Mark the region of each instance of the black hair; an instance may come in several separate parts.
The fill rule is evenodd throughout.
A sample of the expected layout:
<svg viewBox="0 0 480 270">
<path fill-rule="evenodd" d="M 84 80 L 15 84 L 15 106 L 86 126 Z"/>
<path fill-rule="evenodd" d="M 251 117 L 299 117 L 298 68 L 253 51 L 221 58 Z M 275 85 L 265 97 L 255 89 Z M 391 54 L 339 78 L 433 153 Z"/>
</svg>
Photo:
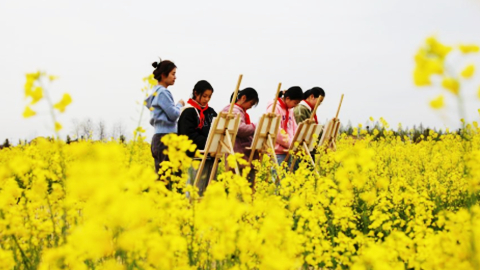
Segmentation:
<svg viewBox="0 0 480 270">
<path fill-rule="evenodd" d="M 195 99 L 195 94 L 202 96 L 205 91 L 210 90 L 213 92 L 214 90 L 210 83 L 205 80 L 201 80 L 196 83 L 192 92 L 192 98 Z"/>
<path fill-rule="evenodd" d="M 294 87 L 290 87 L 288 90 L 280 92 L 278 97 L 280 98 L 283 97 L 287 97 L 292 100 L 303 100 L 303 93 L 302 89 L 298 86 L 292 86 Z"/>
<path fill-rule="evenodd" d="M 257 91 L 253 88 L 249 87 L 239 91 L 237 97 L 237 102 L 242 96 L 246 96 L 246 101 L 249 101 L 254 100 L 254 106 L 255 106 L 259 103 L 259 99 Z M 232 101 L 234 93 L 233 92 L 230 99 L 230 103 Z"/>
<path fill-rule="evenodd" d="M 314 96 L 314 98 L 319 98 L 317 97 L 321 96 L 325 97 L 325 93 L 323 89 L 319 87 L 313 87 L 313 88 L 304 92 L 304 99 L 306 99 L 313 94 Z"/>
<path fill-rule="evenodd" d="M 176 66 L 172 61 L 168 60 L 163 60 L 162 62 L 161 58 L 159 63 L 157 62 L 152 63 L 152 65 L 155 69 L 153 72 L 154 78 L 159 82 L 160 82 L 162 78 L 161 75 L 164 75 L 166 78 L 175 67 L 176 69 Z"/>
</svg>

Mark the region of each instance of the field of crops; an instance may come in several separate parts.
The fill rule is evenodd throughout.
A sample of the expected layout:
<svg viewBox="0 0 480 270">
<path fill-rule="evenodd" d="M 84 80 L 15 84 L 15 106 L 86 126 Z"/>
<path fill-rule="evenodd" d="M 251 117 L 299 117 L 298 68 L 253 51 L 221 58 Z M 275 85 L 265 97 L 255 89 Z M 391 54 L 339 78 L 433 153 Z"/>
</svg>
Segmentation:
<svg viewBox="0 0 480 270">
<path fill-rule="evenodd" d="M 315 170 L 303 161 L 296 173 L 282 173 L 280 185 L 273 184 L 269 159 L 257 164 L 256 188 L 254 194 L 244 177 L 227 172 L 221 174 L 208 188 L 203 198 L 196 197 L 190 187 L 185 190 L 186 174 L 178 178 L 177 192 L 169 192 L 163 183 L 156 180 L 149 144 L 141 140 L 128 143 L 82 141 L 70 144 L 39 139 L 27 145 L 20 145 L 0 150 L 0 269 L 319 269 L 480 269 L 480 210 L 478 203 L 480 184 L 480 130 L 475 123 L 467 126 L 463 133 L 432 134 L 417 142 L 396 136 L 390 131 L 383 131 L 385 136 L 359 129 L 355 137 L 343 135 L 338 139 L 338 151 L 318 155 Z M 192 147 L 184 138 L 174 136 L 167 138 L 172 161 L 169 166 L 186 170 L 191 162 L 182 151 Z M 189 188 L 192 195 L 189 200 L 184 194 Z"/>
</svg>

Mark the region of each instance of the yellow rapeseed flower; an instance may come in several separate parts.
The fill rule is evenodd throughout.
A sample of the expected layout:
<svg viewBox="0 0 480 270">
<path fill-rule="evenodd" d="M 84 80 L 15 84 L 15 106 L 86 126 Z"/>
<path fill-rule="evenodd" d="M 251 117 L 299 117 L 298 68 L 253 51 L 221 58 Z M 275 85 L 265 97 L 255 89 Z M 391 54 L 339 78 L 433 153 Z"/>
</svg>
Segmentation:
<svg viewBox="0 0 480 270">
<path fill-rule="evenodd" d="M 473 76 L 475 70 L 475 66 L 472 64 L 468 65 L 461 73 L 461 76 L 465 78 L 469 78 Z"/>
<path fill-rule="evenodd" d="M 417 67 L 414 71 L 414 82 L 416 86 L 426 86 L 431 85 L 430 74 L 425 70 Z"/>
<path fill-rule="evenodd" d="M 72 101 L 71 96 L 67 93 L 65 93 L 60 101 L 54 105 L 54 108 L 58 109 L 60 112 L 64 112 L 66 108 Z"/>
<path fill-rule="evenodd" d="M 58 79 L 60 77 L 53 75 L 49 75 L 48 77 L 50 81 L 53 81 Z"/>
<path fill-rule="evenodd" d="M 451 46 L 447 46 L 438 41 L 435 36 L 432 36 L 428 38 L 427 37 L 426 42 L 429 48 L 429 52 L 433 53 L 437 55 L 442 58 L 446 57 L 446 56 L 452 49 L 452 47 Z"/>
<path fill-rule="evenodd" d="M 55 122 L 55 131 L 58 131 L 62 129 L 62 125 L 58 122 Z"/>
<path fill-rule="evenodd" d="M 430 101 L 430 106 L 434 109 L 440 109 L 444 107 L 445 105 L 444 101 L 444 97 L 443 95 L 439 95 L 438 97 Z"/>
<path fill-rule="evenodd" d="M 27 106 L 24 111 L 23 113 L 23 117 L 26 118 L 28 118 L 32 116 L 36 115 L 36 112 L 32 110 L 29 106 Z"/>
<path fill-rule="evenodd" d="M 465 45 L 461 44 L 460 46 L 459 44 L 459 50 L 460 48 L 461 52 L 465 54 L 470 53 L 475 53 L 480 51 L 480 49 L 478 45 L 473 44 Z"/>
<path fill-rule="evenodd" d="M 30 95 L 31 98 L 32 96 L 32 101 L 31 103 L 32 105 L 36 103 L 43 98 L 43 89 L 40 87 L 36 87 L 29 93 Z"/>
<path fill-rule="evenodd" d="M 458 95 L 460 88 L 460 84 L 458 80 L 454 78 L 450 77 L 445 77 L 442 81 L 442 86 L 453 94 Z"/>
</svg>

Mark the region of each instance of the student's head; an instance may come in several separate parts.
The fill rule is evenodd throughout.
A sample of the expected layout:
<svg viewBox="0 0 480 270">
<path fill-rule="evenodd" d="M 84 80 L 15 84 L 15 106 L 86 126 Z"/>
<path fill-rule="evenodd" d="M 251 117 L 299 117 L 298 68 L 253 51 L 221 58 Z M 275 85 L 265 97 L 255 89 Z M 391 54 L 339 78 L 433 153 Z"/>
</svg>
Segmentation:
<svg viewBox="0 0 480 270">
<path fill-rule="evenodd" d="M 172 62 L 168 60 L 164 60 L 159 62 L 155 62 L 151 64 L 155 69 L 153 72 L 154 78 L 161 84 L 167 87 L 174 84 L 176 79 L 176 65 Z"/>
<path fill-rule="evenodd" d="M 248 87 L 238 92 L 236 103 L 237 104 L 245 110 L 247 110 L 258 104 L 259 100 L 258 94 L 256 90 L 250 87 Z M 232 94 L 230 99 L 230 103 L 232 101 L 234 92 Z"/>
<path fill-rule="evenodd" d="M 211 98 L 212 95 L 214 90 L 210 83 L 204 80 L 201 80 L 196 83 L 193 90 L 192 95 L 192 99 L 193 99 L 202 106 L 206 106 Z"/>
<path fill-rule="evenodd" d="M 304 100 L 310 104 L 311 106 L 315 106 L 316 103 L 319 97 L 321 99 L 320 102 L 322 102 L 325 97 L 325 93 L 323 89 L 319 87 L 313 87 L 313 88 L 304 92 Z"/>
<path fill-rule="evenodd" d="M 279 98 L 283 98 L 284 102 L 287 106 L 289 109 L 294 107 L 298 105 L 303 99 L 303 92 L 301 88 L 297 86 L 293 86 L 288 89 L 288 90 L 279 92 Z"/>
</svg>

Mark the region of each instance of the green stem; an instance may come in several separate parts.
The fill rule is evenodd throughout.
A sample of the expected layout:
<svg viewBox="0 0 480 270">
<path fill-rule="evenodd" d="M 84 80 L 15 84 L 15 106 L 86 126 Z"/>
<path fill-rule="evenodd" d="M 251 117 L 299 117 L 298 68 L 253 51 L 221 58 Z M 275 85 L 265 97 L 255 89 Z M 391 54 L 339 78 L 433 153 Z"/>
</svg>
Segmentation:
<svg viewBox="0 0 480 270">
<path fill-rule="evenodd" d="M 55 127 L 56 123 L 57 123 L 56 116 L 54 110 L 54 106 L 49 94 L 48 90 L 44 87 L 43 86 L 43 85 L 40 80 L 39 82 L 40 86 L 44 91 L 44 94 L 47 101 L 49 105 L 49 108 L 50 114 L 52 118 L 54 126 L 54 130 L 58 140 L 59 136 L 59 135 Z"/>
<path fill-rule="evenodd" d="M 462 123 L 462 130 L 465 129 L 466 123 L 467 122 L 465 108 L 463 99 L 462 92 L 460 89 L 457 97 L 458 107 L 460 117 L 464 120 Z"/>
<path fill-rule="evenodd" d="M 144 107 L 142 103 L 140 114 L 140 116 L 137 125 L 135 133 L 133 140 L 133 142 L 130 148 L 130 152 L 129 165 L 130 166 L 133 160 L 133 157 L 134 147 L 136 143 L 138 136 L 138 130 L 140 126 L 141 128 L 141 123 L 143 116 L 143 114 L 145 106 Z"/>
<path fill-rule="evenodd" d="M 19 249 L 22 256 L 22 259 L 27 269 L 31 269 L 31 266 L 29 261 L 26 255 L 21 247 L 18 242 L 17 237 L 16 239 L 15 235 L 11 235 L 11 236 L 15 243 L 18 248 Z"/>
<path fill-rule="evenodd" d="M 50 201 L 47 193 L 46 198 L 47 202 L 50 212 L 50 218 L 53 226 L 53 230 L 55 243 L 55 247 L 58 247 L 58 240 L 59 238 L 56 231 L 56 225 L 54 219 L 53 213 Z"/>
</svg>

